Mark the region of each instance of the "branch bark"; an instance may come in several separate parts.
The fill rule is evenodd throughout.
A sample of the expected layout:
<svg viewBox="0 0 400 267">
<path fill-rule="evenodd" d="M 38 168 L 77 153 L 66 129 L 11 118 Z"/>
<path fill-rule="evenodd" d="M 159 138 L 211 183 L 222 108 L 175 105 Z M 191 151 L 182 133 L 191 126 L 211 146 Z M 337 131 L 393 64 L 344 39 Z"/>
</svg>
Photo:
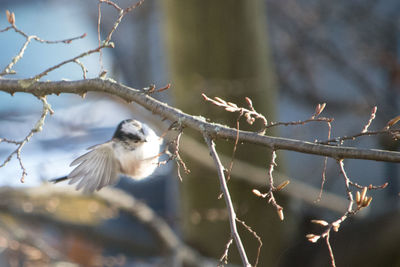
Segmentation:
<svg viewBox="0 0 400 267">
<path fill-rule="evenodd" d="M 237 130 L 220 124 L 207 122 L 204 117 L 191 115 L 157 100 L 147 94 L 143 91 L 126 86 L 110 80 L 96 79 L 92 79 L 73 81 L 36 82 L 33 80 L 22 80 L 0 79 L 0 91 L 7 92 L 13 95 L 14 93 L 19 92 L 29 93 L 39 97 L 53 94 L 70 93 L 84 96 L 88 92 L 101 92 L 115 95 L 129 102 L 135 102 L 140 105 L 153 112 L 172 121 L 177 121 L 183 126 L 189 127 L 201 132 L 205 132 L 212 138 L 223 138 L 232 140 L 236 140 Z M 325 145 L 304 141 L 286 138 L 268 136 L 246 131 L 239 131 L 239 141 L 268 147 L 275 150 L 288 150 L 303 153 L 330 157 L 338 160 L 343 159 L 359 159 L 392 162 L 400 162 L 400 152 L 372 149 L 368 149 L 348 147 L 342 147 Z"/>
</svg>

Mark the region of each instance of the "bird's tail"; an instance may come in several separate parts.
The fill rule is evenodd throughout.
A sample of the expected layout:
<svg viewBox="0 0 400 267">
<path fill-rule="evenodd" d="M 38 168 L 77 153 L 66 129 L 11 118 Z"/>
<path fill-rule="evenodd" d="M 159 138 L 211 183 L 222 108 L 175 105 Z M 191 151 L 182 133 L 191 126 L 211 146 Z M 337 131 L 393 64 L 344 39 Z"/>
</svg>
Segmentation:
<svg viewBox="0 0 400 267">
<path fill-rule="evenodd" d="M 49 180 L 49 182 L 56 183 L 58 183 L 64 181 L 68 179 L 68 176 L 63 176 L 65 177 L 56 178 Z"/>
</svg>

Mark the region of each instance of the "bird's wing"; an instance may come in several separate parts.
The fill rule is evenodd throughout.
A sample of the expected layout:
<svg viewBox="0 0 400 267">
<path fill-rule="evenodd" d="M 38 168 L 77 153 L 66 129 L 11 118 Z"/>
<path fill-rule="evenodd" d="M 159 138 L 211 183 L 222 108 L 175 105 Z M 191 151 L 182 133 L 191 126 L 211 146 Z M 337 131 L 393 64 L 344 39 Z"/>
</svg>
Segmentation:
<svg viewBox="0 0 400 267">
<path fill-rule="evenodd" d="M 91 193 L 102 188 L 103 187 L 108 185 L 115 184 L 118 180 L 118 174 L 119 166 L 114 154 L 111 141 L 106 143 L 89 148 L 91 150 L 73 161 L 70 165 L 71 166 L 79 165 L 68 175 L 69 184 L 73 184 L 79 182 L 76 188 L 78 190 L 82 188 L 84 193 Z"/>
</svg>

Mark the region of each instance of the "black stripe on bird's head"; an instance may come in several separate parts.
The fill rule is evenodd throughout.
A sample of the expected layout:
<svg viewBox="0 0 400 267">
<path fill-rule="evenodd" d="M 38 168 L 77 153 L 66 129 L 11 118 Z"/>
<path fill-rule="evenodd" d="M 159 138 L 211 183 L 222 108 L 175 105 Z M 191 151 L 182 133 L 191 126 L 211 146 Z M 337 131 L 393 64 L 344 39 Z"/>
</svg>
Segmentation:
<svg viewBox="0 0 400 267">
<path fill-rule="evenodd" d="M 113 136 L 113 139 L 118 139 L 122 141 L 132 141 L 136 143 L 139 142 L 146 142 L 146 138 L 145 133 L 144 133 L 142 124 L 138 121 L 132 119 L 128 119 L 123 121 L 118 125 L 116 130 Z"/>
</svg>

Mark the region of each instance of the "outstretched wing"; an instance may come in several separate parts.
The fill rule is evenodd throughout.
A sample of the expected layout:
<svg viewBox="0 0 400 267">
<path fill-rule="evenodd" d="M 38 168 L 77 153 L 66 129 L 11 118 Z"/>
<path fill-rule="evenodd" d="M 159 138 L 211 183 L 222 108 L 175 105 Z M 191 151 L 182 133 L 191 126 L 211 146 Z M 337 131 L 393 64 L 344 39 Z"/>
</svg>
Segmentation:
<svg viewBox="0 0 400 267">
<path fill-rule="evenodd" d="M 111 142 L 106 143 L 89 148 L 91 150 L 73 161 L 70 166 L 78 165 L 68 176 L 69 184 L 73 184 L 78 182 L 76 189 L 78 190 L 82 188 L 84 193 L 91 193 L 105 186 L 115 184 L 118 180 L 118 174 L 119 166 L 114 154 Z"/>
</svg>

